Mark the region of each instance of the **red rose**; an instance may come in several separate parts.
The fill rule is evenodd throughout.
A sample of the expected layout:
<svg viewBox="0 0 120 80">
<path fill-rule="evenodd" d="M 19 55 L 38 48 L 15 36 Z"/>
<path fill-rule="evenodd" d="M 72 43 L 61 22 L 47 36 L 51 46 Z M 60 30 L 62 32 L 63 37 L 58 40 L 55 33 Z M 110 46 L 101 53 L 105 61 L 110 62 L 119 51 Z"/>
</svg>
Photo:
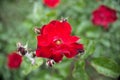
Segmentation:
<svg viewBox="0 0 120 80">
<path fill-rule="evenodd" d="M 21 56 L 15 52 L 14 52 L 8 55 L 8 66 L 10 69 L 19 68 L 22 62 L 22 56 Z"/>
<path fill-rule="evenodd" d="M 43 3 L 50 8 L 54 8 L 58 6 L 60 2 L 60 0 L 43 0 Z"/>
<path fill-rule="evenodd" d="M 104 27 L 104 29 L 107 29 L 109 24 L 116 21 L 117 19 L 117 17 L 116 10 L 110 8 L 104 5 L 101 5 L 99 8 L 93 11 L 92 16 L 93 16 L 92 19 L 93 24 L 98 25 L 100 25 Z"/>
<path fill-rule="evenodd" d="M 83 45 L 76 42 L 80 39 L 76 36 L 69 35 L 71 34 L 71 25 L 66 21 L 60 21 L 62 22 L 55 20 L 54 20 L 52 21 L 48 24 L 43 26 L 41 29 L 41 35 L 40 33 L 37 37 L 38 42 L 36 51 L 36 55 L 37 57 L 41 57 L 45 58 L 52 59 L 56 62 L 60 62 L 62 59 L 64 55 L 68 58 L 71 58 L 75 56 L 80 52 L 83 52 L 84 51 L 83 46 Z"/>
</svg>

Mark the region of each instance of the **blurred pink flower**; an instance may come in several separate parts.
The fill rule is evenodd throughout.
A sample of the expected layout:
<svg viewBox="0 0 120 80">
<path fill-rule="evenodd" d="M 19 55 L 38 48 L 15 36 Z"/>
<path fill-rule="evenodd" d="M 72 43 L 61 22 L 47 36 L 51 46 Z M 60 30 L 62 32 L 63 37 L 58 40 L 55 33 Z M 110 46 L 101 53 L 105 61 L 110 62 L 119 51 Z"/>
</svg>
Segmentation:
<svg viewBox="0 0 120 80">
<path fill-rule="evenodd" d="M 100 7 L 92 12 L 92 20 L 93 24 L 98 25 L 100 25 L 104 27 L 104 29 L 108 29 L 108 25 L 111 23 L 115 22 L 117 19 L 117 15 L 116 10 L 110 8 L 104 5 L 101 5 Z"/>
<path fill-rule="evenodd" d="M 22 62 L 22 56 L 18 54 L 15 52 L 14 52 L 8 55 L 8 66 L 10 69 L 19 68 Z"/>
<path fill-rule="evenodd" d="M 58 6 L 60 2 L 60 0 L 43 0 L 43 3 L 50 8 L 54 8 Z"/>
</svg>

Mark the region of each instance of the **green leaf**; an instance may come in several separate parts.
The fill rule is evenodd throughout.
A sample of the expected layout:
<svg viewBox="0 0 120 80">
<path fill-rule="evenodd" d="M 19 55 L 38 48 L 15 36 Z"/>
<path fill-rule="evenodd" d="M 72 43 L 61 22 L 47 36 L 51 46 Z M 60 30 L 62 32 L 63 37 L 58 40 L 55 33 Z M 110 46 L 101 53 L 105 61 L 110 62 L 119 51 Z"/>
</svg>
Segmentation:
<svg viewBox="0 0 120 80">
<path fill-rule="evenodd" d="M 0 54 L 0 70 L 3 66 L 5 57 L 3 57 L 5 56 Z"/>
<path fill-rule="evenodd" d="M 81 57 L 81 59 L 86 59 L 87 58 L 94 53 L 95 49 L 95 42 L 92 40 L 85 40 L 88 42 L 85 42 L 85 52 Z M 83 43 L 84 45 L 84 42 Z"/>
<path fill-rule="evenodd" d="M 88 31 L 87 30 L 86 35 L 88 38 L 97 39 L 99 38 L 101 34 L 97 31 L 92 32 L 94 31 Z"/>
<path fill-rule="evenodd" d="M 85 32 L 87 28 L 91 27 L 90 26 L 90 22 L 84 20 L 84 21 L 79 24 L 75 32 L 77 35 Z"/>
<path fill-rule="evenodd" d="M 68 73 L 69 75 L 70 69 L 70 65 L 72 60 L 70 60 L 68 61 L 67 59 L 63 59 L 65 60 L 61 62 L 63 63 L 55 64 L 54 67 L 59 70 L 60 70 L 59 72 L 59 76 L 60 75 L 63 77 L 67 77 Z"/>
<path fill-rule="evenodd" d="M 24 61 L 23 61 L 21 66 L 22 68 L 22 74 L 26 75 L 30 73 L 32 71 L 37 69 L 37 67 L 38 69 L 41 64 L 42 66 L 43 60 L 44 59 L 39 58 L 35 58 L 35 64 L 33 64 L 35 65 L 31 64 L 31 61 L 25 58 L 24 57 Z"/>
<path fill-rule="evenodd" d="M 101 44 L 105 45 L 104 46 L 109 48 L 111 45 L 110 41 L 106 39 L 102 39 L 100 40 Z"/>
<path fill-rule="evenodd" d="M 86 74 L 85 66 L 85 62 L 83 61 L 81 61 L 77 63 L 76 66 L 73 76 L 74 76 L 75 80 L 89 80 L 89 77 L 87 73 Z"/>
<path fill-rule="evenodd" d="M 120 73 L 120 68 L 118 64 L 114 61 L 107 58 L 98 57 L 100 58 L 95 58 L 91 61 L 91 65 L 97 70 L 97 72 L 106 76 L 114 78 L 118 77 Z"/>
</svg>

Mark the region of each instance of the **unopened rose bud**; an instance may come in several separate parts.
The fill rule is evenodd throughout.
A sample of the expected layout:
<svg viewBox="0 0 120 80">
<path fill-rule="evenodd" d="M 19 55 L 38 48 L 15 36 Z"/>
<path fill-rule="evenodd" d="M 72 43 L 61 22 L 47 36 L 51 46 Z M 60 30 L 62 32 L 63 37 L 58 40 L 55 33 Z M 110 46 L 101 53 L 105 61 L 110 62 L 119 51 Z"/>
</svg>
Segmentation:
<svg viewBox="0 0 120 80">
<path fill-rule="evenodd" d="M 27 49 L 21 44 L 23 43 L 18 42 L 17 45 L 17 51 L 23 56 L 27 53 Z"/>
<path fill-rule="evenodd" d="M 35 33 L 40 34 L 40 28 L 34 28 Z"/>
<path fill-rule="evenodd" d="M 54 65 L 55 61 L 52 59 L 51 59 L 47 61 L 46 64 L 47 66 L 52 67 Z"/>
<path fill-rule="evenodd" d="M 60 22 L 66 22 L 68 19 L 69 18 L 61 18 Z"/>
<path fill-rule="evenodd" d="M 19 52 L 24 56 L 27 52 L 28 51 L 24 49 L 26 48 L 20 47 L 18 48 L 18 52 Z"/>
</svg>

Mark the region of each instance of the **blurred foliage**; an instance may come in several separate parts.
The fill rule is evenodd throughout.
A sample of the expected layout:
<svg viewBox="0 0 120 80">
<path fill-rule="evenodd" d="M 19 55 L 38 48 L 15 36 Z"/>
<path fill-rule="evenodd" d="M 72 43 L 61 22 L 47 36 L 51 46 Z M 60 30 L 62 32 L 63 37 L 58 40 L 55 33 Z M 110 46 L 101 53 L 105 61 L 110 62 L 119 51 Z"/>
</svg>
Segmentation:
<svg viewBox="0 0 120 80">
<path fill-rule="evenodd" d="M 61 0 L 61 1 L 60 5 L 56 8 L 54 9 L 50 9 L 42 4 L 42 0 L 1 0 L 0 3 L 0 80 L 117 80 L 117 79 L 120 74 L 120 22 L 119 24 L 120 18 L 120 1 L 118 0 Z M 29 47 L 33 50 L 35 50 L 36 46 L 36 35 L 34 32 L 34 27 L 36 26 L 40 27 L 45 24 L 54 19 L 58 19 L 62 18 L 68 18 L 68 20 L 72 26 L 73 30 L 73 34 L 74 34 L 81 37 L 80 41 L 85 47 L 85 53 L 79 55 L 72 59 L 68 59 L 64 58 L 62 62 L 58 64 L 56 64 L 51 68 L 46 66 L 45 64 L 45 60 L 40 58 L 41 59 L 37 61 L 37 66 L 33 66 L 25 59 L 23 60 L 25 60 L 19 69 L 15 70 L 9 70 L 6 65 L 7 59 L 7 54 L 16 50 L 16 43 L 21 41 L 24 45 L 27 41 L 29 43 Z M 108 31 L 105 31 L 102 27 L 98 26 L 94 26 L 91 22 L 91 15 L 92 11 L 96 9 L 100 4 L 103 4 L 117 10 L 118 19 L 115 23 L 111 24 Z"/>
</svg>

